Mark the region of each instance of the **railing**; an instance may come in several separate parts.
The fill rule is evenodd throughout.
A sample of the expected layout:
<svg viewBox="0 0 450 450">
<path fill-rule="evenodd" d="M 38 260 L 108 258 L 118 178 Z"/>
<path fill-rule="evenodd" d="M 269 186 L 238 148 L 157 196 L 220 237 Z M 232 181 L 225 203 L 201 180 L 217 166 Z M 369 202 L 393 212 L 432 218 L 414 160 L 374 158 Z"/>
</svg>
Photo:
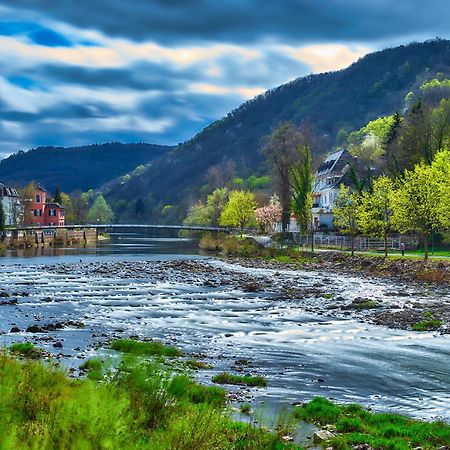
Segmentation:
<svg viewBox="0 0 450 450">
<path fill-rule="evenodd" d="M 319 233 L 314 233 L 314 246 L 319 247 L 343 249 L 351 249 L 351 236 L 345 235 L 326 235 L 328 234 L 317 232 Z M 378 250 L 384 249 L 384 239 L 380 238 L 367 237 L 363 236 L 355 236 L 354 241 L 354 246 L 355 250 L 363 251 Z M 415 248 L 417 244 L 414 236 L 392 236 L 387 239 L 388 248 L 394 250 L 399 250 L 402 243 L 408 246 L 408 248 Z M 311 235 L 301 235 L 298 233 L 292 233 L 294 243 L 301 246 L 311 246 Z"/>
</svg>

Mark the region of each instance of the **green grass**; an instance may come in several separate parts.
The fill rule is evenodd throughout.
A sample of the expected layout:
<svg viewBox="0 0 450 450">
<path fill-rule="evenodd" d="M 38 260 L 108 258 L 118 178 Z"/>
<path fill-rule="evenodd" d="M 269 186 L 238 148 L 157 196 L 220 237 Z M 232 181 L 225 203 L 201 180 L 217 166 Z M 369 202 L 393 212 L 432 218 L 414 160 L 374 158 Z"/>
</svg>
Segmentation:
<svg viewBox="0 0 450 450">
<path fill-rule="evenodd" d="M 353 404 L 341 406 L 321 397 L 317 397 L 302 407 L 296 408 L 295 413 L 296 418 L 308 422 L 314 422 L 321 425 L 333 425 L 338 433 L 337 437 L 330 440 L 327 444 L 338 450 L 351 450 L 353 445 L 367 444 L 374 449 L 387 450 L 403 450 L 412 449 L 419 446 L 424 449 L 434 449 L 447 445 L 450 441 L 450 425 L 443 422 L 426 422 L 413 420 L 400 415 L 383 413 L 382 414 L 372 413 L 366 410 L 359 405 Z"/>
<path fill-rule="evenodd" d="M 175 347 L 166 345 L 158 341 L 151 341 L 145 342 L 129 339 L 119 339 L 111 342 L 111 348 L 114 350 L 138 356 L 156 356 L 154 355 L 172 357 L 182 356 L 183 354 L 180 350 Z"/>
<path fill-rule="evenodd" d="M 438 329 L 442 324 L 442 321 L 437 319 L 428 319 L 416 323 L 412 325 L 412 330 L 415 331 L 421 332 L 428 331 L 434 331 Z"/>
<path fill-rule="evenodd" d="M 85 361 L 85 362 L 80 365 L 80 370 L 87 373 L 88 378 L 95 380 L 99 380 L 103 378 L 104 373 L 103 372 L 103 364 L 101 359 L 99 358 L 92 358 Z"/>
<path fill-rule="evenodd" d="M 201 386 L 186 375 L 173 374 L 154 362 L 128 356 L 100 382 L 90 379 L 70 379 L 64 370 L 54 365 L 27 359 L 18 361 L 5 353 L 0 353 L 0 448 L 4 450 L 105 450 L 110 449 L 133 450 L 220 450 L 299 449 L 295 446 L 283 443 L 279 434 L 231 420 L 225 404 L 226 394 L 222 388 Z M 98 369 L 100 364 L 94 359 L 86 363 L 86 367 Z"/>
<path fill-rule="evenodd" d="M 15 343 L 9 348 L 11 353 L 22 356 L 28 358 L 38 358 L 42 356 L 42 350 L 35 347 L 32 343 L 26 342 L 22 342 L 18 343 Z"/>
<path fill-rule="evenodd" d="M 251 411 L 251 405 L 249 403 L 245 403 L 239 406 L 241 407 L 239 408 L 241 413 L 246 415 L 250 415 Z"/>
<path fill-rule="evenodd" d="M 267 381 L 264 377 L 260 376 L 240 375 L 236 375 L 224 372 L 216 375 L 212 379 L 213 382 L 218 384 L 241 385 L 253 387 L 267 387 Z"/>
</svg>

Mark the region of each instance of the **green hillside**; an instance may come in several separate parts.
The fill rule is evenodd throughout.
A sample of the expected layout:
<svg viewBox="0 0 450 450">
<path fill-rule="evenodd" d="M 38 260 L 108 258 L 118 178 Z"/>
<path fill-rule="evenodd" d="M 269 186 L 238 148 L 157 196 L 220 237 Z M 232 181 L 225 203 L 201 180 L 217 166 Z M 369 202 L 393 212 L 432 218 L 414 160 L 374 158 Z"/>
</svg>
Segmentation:
<svg viewBox="0 0 450 450">
<path fill-rule="evenodd" d="M 190 204 L 213 187 L 212 172 L 217 176 L 223 175 L 246 176 L 253 173 L 262 174 L 266 171 L 264 159 L 260 151 L 264 138 L 282 121 L 309 122 L 326 145 L 320 151 L 330 150 L 336 143 L 336 136 L 341 129 L 350 132 L 358 129 L 371 120 L 393 113 L 403 107 L 405 96 L 425 81 L 439 74 L 446 77 L 450 76 L 450 41 L 434 40 L 385 50 L 370 54 L 343 70 L 300 78 L 256 97 L 231 112 L 224 118 L 212 124 L 190 140 L 180 145 L 153 162 L 146 170 L 144 174 L 125 183 L 116 182 L 108 185 L 107 198 L 116 209 L 118 220 L 124 220 L 123 211 L 128 221 L 133 210 L 131 202 L 145 203 L 146 217 L 154 221 L 179 222 Z"/>
</svg>

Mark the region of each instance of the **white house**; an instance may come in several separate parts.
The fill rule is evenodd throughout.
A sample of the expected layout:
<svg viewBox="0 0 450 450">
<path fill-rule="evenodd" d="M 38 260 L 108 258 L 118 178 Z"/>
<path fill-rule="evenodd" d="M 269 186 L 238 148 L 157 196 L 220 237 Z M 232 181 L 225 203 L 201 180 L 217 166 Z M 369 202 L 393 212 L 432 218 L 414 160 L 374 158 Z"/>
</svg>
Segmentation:
<svg viewBox="0 0 450 450">
<path fill-rule="evenodd" d="M 5 225 L 20 225 L 23 221 L 23 211 L 24 211 L 22 203 L 21 203 L 19 194 L 16 189 L 12 188 L 0 183 L 0 201 L 2 205 L 5 217 Z"/>
<path fill-rule="evenodd" d="M 349 169 L 349 163 L 352 158 L 349 154 L 347 150 L 339 150 L 328 156 L 320 166 L 315 174 L 312 191 L 313 199 L 312 212 L 313 222 L 316 229 L 333 229 L 333 206 L 340 189 L 342 183 L 347 185 L 349 181 L 346 176 Z"/>
</svg>

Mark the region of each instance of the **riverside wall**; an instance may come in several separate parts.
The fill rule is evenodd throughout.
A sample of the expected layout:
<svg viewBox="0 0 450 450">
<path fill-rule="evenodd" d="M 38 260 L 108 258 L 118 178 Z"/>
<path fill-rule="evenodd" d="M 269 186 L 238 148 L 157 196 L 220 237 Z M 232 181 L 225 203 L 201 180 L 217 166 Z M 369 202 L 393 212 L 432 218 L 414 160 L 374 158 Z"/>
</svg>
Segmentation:
<svg viewBox="0 0 450 450">
<path fill-rule="evenodd" d="M 97 242 L 98 238 L 97 230 L 93 228 L 79 229 L 67 229 L 63 227 L 27 230 L 6 230 L 1 238 L 3 245 L 7 248 L 27 248 L 51 246 L 72 245 L 83 245 Z"/>
</svg>

